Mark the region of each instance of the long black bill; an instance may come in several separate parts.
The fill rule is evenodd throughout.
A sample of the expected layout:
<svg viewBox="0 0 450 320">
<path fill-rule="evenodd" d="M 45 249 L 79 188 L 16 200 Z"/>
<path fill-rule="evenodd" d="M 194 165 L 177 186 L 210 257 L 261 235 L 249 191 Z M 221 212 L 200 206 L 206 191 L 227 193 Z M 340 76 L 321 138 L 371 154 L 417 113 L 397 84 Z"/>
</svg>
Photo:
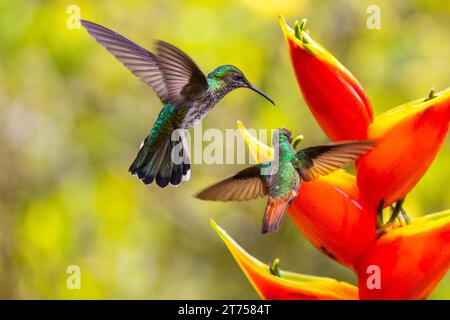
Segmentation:
<svg viewBox="0 0 450 320">
<path fill-rule="evenodd" d="M 275 105 L 274 101 L 266 94 L 254 86 L 250 84 L 249 83 L 248 88 L 256 92 L 265 98 L 269 101 L 274 105 Z"/>
</svg>

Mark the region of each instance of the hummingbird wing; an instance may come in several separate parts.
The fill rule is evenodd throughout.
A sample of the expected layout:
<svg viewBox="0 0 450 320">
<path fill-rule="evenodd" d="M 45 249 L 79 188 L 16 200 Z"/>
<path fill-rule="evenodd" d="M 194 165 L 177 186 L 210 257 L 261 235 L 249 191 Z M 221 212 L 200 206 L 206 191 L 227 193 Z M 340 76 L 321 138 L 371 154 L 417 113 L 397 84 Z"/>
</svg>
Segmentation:
<svg viewBox="0 0 450 320">
<path fill-rule="evenodd" d="M 260 170 L 264 164 L 259 164 L 240 171 L 234 175 L 211 186 L 205 189 L 196 195 L 195 197 L 203 200 L 220 201 L 242 201 L 249 200 L 264 196 L 268 194 L 268 189 L 266 184 L 261 175 Z"/>
<path fill-rule="evenodd" d="M 156 53 L 161 71 L 162 71 L 168 92 L 168 97 L 170 102 L 175 105 L 187 100 L 193 100 L 205 92 L 208 88 L 207 80 L 205 76 L 189 56 L 179 49 L 168 43 L 163 41 L 156 41 Z"/>
<path fill-rule="evenodd" d="M 157 57 L 152 53 L 117 33 L 107 28 L 92 22 L 84 20 L 80 20 L 81 23 L 88 32 L 93 37 L 122 63 L 126 67 L 134 74 L 151 87 L 152 87 L 162 102 L 166 104 L 169 100 L 169 94 Z"/>
<path fill-rule="evenodd" d="M 302 179 L 306 181 L 310 181 L 315 179 L 321 175 L 326 175 L 338 169 L 345 167 L 352 161 L 356 159 L 371 149 L 376 144 L 372 141 L 346 141 L 327 145 L 322 145 L 305 148 L 296 153 L 296 158 L 293 162 L 294 167 L 297 169 Z"/>
</svg>

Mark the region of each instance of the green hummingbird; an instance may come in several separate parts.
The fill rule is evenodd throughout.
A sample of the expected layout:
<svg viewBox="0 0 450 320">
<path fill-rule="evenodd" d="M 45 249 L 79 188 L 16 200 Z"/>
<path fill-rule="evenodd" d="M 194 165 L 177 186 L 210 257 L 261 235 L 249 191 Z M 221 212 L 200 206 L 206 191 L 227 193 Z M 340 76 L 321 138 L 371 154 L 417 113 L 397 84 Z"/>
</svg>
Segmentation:
<svg viewBox="0 0 450 320">
<path fill-rule="evenodd" d="M 136 174 L 145 184 L 149 184 L 156 180 L 156 184 L 160 187 L 166 187 L 169 183 L 176 186 L 183 180 L 188 180 L 190 175 L 190 165 L 189 154 L 185 137 L 186 130 L 190 129 L 199 123 L 225 95 L 237 88 L 248 88 L 258 93 L 274 104 L 268 96 L 250 83 L 237 67 L 230 65 L 224 65 L 217 68 L 206 76 L 202 72 L 188 55 L 172 45 L 162 41 L 156 41 L 156 55 L 113 31 L 98 24 L 80 19 L 81 23 L 91 35 L 133 73 L 152 88 L 163 103 L 163 107 L 159 114 L 157 119 L 149 134 L 144 140 L 136 157 L 129 170 L 132 174 Z"/>
<path fill-rule="evenodd" d="M 278 230 L 282 222 L 286 210 L 298 193 L 302 181 L 310 181 L 344 167 L 362 155 L 373 147 L 374 142 L 365 140 L 357 141 L 347 141 L 309 147 L 296 151 L 292 145 L 292 140 L 290 131 L 286 129 L 276 129 L 273 135 L 272 144 L 278 155 L 273 161 L 260 163 L 245 169 L 228 178 L 221 181 L 205 189 L 196 195 L 198 199 L 217 201 L 241 201 L 254 199 L 259 197 L 268 196 L 268 200 L 263 218 L 262 233 L 273 232 Z"/>
</svg>

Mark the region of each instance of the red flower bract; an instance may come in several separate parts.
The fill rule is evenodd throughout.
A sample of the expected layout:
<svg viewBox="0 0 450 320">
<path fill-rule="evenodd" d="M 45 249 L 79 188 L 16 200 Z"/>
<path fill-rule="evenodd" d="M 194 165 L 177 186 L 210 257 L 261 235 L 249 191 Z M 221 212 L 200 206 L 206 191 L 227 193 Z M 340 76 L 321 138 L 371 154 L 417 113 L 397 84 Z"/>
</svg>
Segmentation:
<svg viewBox="0 0 450 320">
<path fill-rule="evenodd" d="M 400 227 L 389 232 L 374 243 L 372 247 L 368 248 L 365 256 L 357 267 L 359 281 L 360 299 L 424 299 L 437 285 L 450 267 L 450 210 L 444 212 L 425 216 L 414 220 L 411 225 Z M 375 288 L 370 284 L 372 275 L 379 276 L 379 288 Z M 379 275 L 367 271 L 371 265 L 373 270 L 379 269 Z"/>
</svg>

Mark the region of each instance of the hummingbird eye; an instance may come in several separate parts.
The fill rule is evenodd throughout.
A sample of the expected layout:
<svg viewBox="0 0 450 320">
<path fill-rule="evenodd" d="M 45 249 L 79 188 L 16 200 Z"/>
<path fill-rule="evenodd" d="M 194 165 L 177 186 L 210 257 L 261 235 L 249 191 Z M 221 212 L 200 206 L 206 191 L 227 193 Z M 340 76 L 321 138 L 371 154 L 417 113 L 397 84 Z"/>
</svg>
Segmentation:
<svg viewBox="0 0 450 320">
<path fill-rule="evenodd" d="M 243 77 L 241 73 L 236 73 L 234 77 L 236 80 L 242 80 L 243 78 Z"/>
</svg>

